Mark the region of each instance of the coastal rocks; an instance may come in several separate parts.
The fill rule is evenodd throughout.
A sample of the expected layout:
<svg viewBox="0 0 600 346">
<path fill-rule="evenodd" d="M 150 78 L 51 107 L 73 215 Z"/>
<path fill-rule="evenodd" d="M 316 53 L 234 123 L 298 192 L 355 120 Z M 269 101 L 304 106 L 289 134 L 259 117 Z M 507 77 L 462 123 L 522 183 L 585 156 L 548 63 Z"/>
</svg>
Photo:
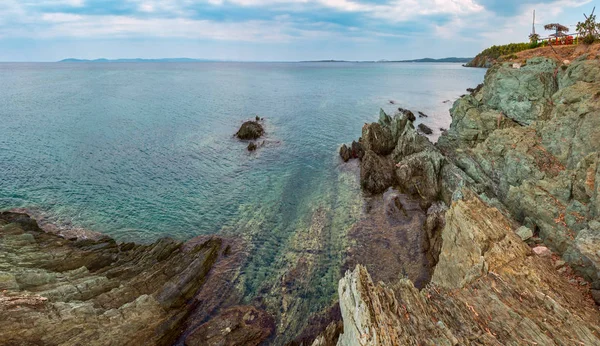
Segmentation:
<svg viewBox="0 0 600 346">
<path fill-rule="evenodd" d="M 429 135 L 433 133 L 433 130 L 424 124 L 422 123 L 418 125 L 418 129 L 423 133 L 427 135 Z"/>
<path fill-rule="evenodd" d="M 251 306 L 236 306 L 224 310 L 219 314 L 197 328 L 185 339 L 185 346 L 217 346 L 221 345 L 240 346 L 257 346 L 271 335 L 275 329 L 275 324 L 274 319 L 263 311 Z"/>
<path fill-rule="evenodd" d="M 428 115 L 420 111 L 418 111 L 419 117 L 419 118 L 428 117 Z"/>
<path fill-rule="evenodd" d="M 380 117 L 379 125 L 390 127 L 395 144 L 391 156 L 395 165 L 396 187 L 407 196 L 420 201 L 422 211 L 427 209 L 426 218 L 420 229 L 422 233 L 422 248 L 429 263 L 435 266 L 429 284 L 420 291 L 407 279 L 376 284 L 381 268 L 370 263 L 365 267 L 358 265 L 340 281 L 339 292 L 344 328 L 337 345 L 470 344 L 600 344 L 600 316 L 593 301 L 600 302 L 600 134 L 600 85 L 593 77 L 600 68 L 599 60 L 576 61 L 561 68 L 551 59 L 535 58 L 515 70 L 509 65 L 496 65 L 487 72 L 484 86 L 459 99 L 452 108 L 452 125 L 435 146 L 418 134 L 404 115 Z M 399 220 L 408 203 L 400 198 L 392 198 L 388 191 L 384 197 L 390 224 Z M 390 249 L 390 242 L 381 241 L 379 246 L 384 253 Z"/>
<path fill-rule="evenodd" d="M 352 150 L 345 145 L 347 144 L 343 144 L 340 148 L 339 154 L 343 161 L 346 162 L 352 158 Z"/>
<path fill-rule="evenodd" d="M 206 285 L 210 270 L 222 263 L 222 246 L 237 246 L 222 238 L 198 237 L 185 244 L 168 239 L 162 239 L 150 245 L 127 243 L 117 244 L 112 238 L 69 240 L 45 232 L 26 214 L 3 212 L 0 216 L 0 245 L 2 252 L 0 259 L 0 285 L 4 286 L 0 294 L 0 313 L 5 323 L 0 324 L 0 341 L 9 344 L 43 344 L 86 345 L 129 344 L 139 339 L 150 345 L 170 345 L 190 327 L 190 318 L 199 314 L 198 305 L 193 302 Z M 235 270 L 231 263 L 227 273 Z M 222 285 L 221 290 L 228 293 L 227 287 Z M 213 304 L 207 299 L 206 304 Z"/>
<path fill-rule="evenodd" d="M 395 142 L 390 129 L 388 126 L 384 126 L 379 123 L 372 123 L 370 124 L 364 124 L 362 131 L 362 144 L 366 152 L 372 151 L 376 154 L 384 156 L 390 154 L 394 150 Z"/>
<path fill-rule="evenodd" d="M 352 157 L 355 158 L 361 159 L 364 157 L 365 151 L 361 143 L 356 141 L 353 141 L 351 145 L 351 147 Z"/>
<path fill-rule="evenodd" d="M 361 187 L 365 190 L 372 193 L 383 193 L 388 187 L 393 186 L 396 182 L 396 177 L 393 168 L 394 166 L 391 158 L 378 155 L 373 150 L 366 150 L 365 154 L 360 163 L 360 179 Z"/>
<path fill-rule="evenodd" d="M 413 112 L 409 110 L 401 108 L 398 108 L 399 113 L 405 116 L 408 120 L 412 122 L 416 120 L 416 118 Z"/>
<path fill-rule="evenodd" d="M 257 121 L 245 121 L 241 126 L 236 135 L 239 139 L 246 140 L 255 140 L 259 138 L 264 134 L 264 130 L 261 124 Z"/>
<path fill-rule="evenodd" d="M 547 119 L 552 108 L 550 100 L 552 95 L 559 89 L 555 73 L 557 68 L 556 62 L 552 59 L 536 57 L 528 60 L 526 65 L 520 69 L 514 69 L 508 64 L 496 64 L 487 72 L 482 93 L 482 103 L 494 109 L 501 111 L 505 115 L 520 124 L 530 125 L 533 121 Z"/>
<path fill-rule="evenodd" d="M 354 158 L 362 159 L 364 157 L 365 151 L 363 147 L 359 142 L 353 141 L 350 147 L 349 147 L 345 144 L 342 145 L 339 152 L 340 156 L 344 162 L 346 162 L 351 159 Z"/>
<path fill-rule="evenodd" d="M 249 152 L 250 151 L 255 151 L 257 149 L 257 145 L 255 143 L 251 142 L 252 143 L 249 143 L 247 148 Z"/>
<path fill-rule="evenodd" d="M 465 199 L 455 202 L 450 208 L 442 235 L 444 239 L 443 247 L 431 284 L 419 292 L 410 280 L 404 279 L 395 284 L 375 284 L 365 267 L 359 265 L 352 271 L 348 271 L 339 284 L 340 307 L 344 323 L 343 333 L 339 337 L 337 346 L 372 345 L 409 345 L 418 344 L 435 345 L 498 344 L 571 344 L 600 344 L 600 318 L 592 301 L 557 272 L 549 259 L 529 255 L 530 250 L 510 229 L 511 222 L 504 215 L 466 190 Z M 454 238 L 458 243 L 451 243 Z"/>
</svg>

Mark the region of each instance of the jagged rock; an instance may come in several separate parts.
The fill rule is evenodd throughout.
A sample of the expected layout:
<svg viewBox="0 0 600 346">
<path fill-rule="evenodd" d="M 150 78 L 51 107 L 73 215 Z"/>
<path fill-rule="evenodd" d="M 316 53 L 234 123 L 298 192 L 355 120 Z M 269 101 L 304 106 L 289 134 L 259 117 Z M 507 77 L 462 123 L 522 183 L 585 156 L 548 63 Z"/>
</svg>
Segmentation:
<svg viewBox="0 0 600 346">
<path fill-rule="evenodd" d="M 432 269 L 430 274 L 433 274 L 433 269 L 438 263 L 442 245 L 442 231 L 445 225 L 445 215 L 448 209 L 444 202 L 434 202 L 427 211 L 427 218 L 424 227 L 423 226 L 424 233 L 422 249 L 426 255 Z"/>
<path fill-rule="evenodd" d="M 346 162 L 352 158 L 352 150 L 347 147 L 346 144 L 343 144 L 340 148 L 339 154 L 343 161 Z"/>
<path fill-rule="evenodd" d="M 344 323 L 343 333 L 339 338 L 337 346 L 362 345 L 436 345 L 499 344 L 596 344 L 600 343 L 600 317 L 592 301 L 556 272 L 549 259 L 528 255 L 530 249 L 510 230 L 511 220 L 467 191 L 466 199 L 455 202 L 448 212 L 445 227 L 442 234 L 444 241 L 432 284 L 419 292 L 407 278 L 394 285 L 375 284 L 364 266 L 358 266 L 339 281 L 340 307 Z"/>
<path fill-rule="evenodd" d="M 419 126 L 417 126 L 421 132 L 422 132 L 427 135 L 429 135 L 433 133 L 433 130 L 428 126 L 424 124 L 419 124 Z"/>
<path fill-rule="evenodd" d="M 260 138 L 264 134 L 264 130 L 261 124 L 256 121 L 247 121 L 242 124 L 236 135 L 239 139 L 246 140 L 254 140 Z"/>
<path fill-rule="evenodd" d="M 390 158 L 380 156 L 371 150 L 367 150 L 361 162 L 360 166 L 361 170 L 360 175 L 360 180 L 362 188 L 367 191 L 373 193 L 383 193 L 388 187 L 393 186 L 396 182 L 396 178 L 393 169 L 393 163 Z"/>
<path fill-rule="evenodd" d="M 363 126 L 362 133 L 362 144 L 366 152 L 367 151 L 372 151 L 377 154 L 382 155 L 388 155 L 394 150 L 395 144 L 390 128 L 387 126 L 383 126 L 379 123 L 372 123 Z"/>
<path fill-rule="evenodd" d="M 416 118 L 413 112 L 409 110 L 402 108 L 398 108 L 399 113 L 405 116 L 408 120 L 412 122 L 416 120 Z"/>
<path fill-rule="evenodd" d="M 217 346 L 221 345 L 242 346 L 256 346 L 260 344 L 270 336 L 275 329 L 275 323 L 273 318 L 263 311 L 251 306 L 235 306 L 225 310 L 207 322 L 199 326 L 186 337 L 185 342 L 185 346 Z"/>
<path fill-rule="evenodd" d="M 440 192 L 439 175 L 443 164 L 445 160 L 441 154 L 436 150 L 423 150 L 423 151 L 404 157 L 400 162 L 396 164 L 396 174 L 398 183 L 403 187 L 403 189 L 411 194 L 418 195 L 425 200 L 432 201 L 436 200 Z"/>
<path fill-rule="evenodd" d="M 524 242 L 532 237 L 533 237 L 533 231 L 527 227 L 525 226 L 520 226 L 515 232 Z"/>
<path fill-rule="evenodd" d="M 565 88 L 570 86 L 578 82 L 597 83 L 600 79 L 600 66 L 597 61 L 584 59 L 576 61 L 569 65 L 566 71 L 563 72 L 558 80 L 559 84 L 559 88 Z"/>
<path fill-rule="evenodd" d="M 352 157 L 355 158 L 362 159 L 365 153 L 365 151 L 361 143 L 356 141 L 353 141 L 351 145 L 351 149 Z"/>
<path fill-rule="evenodd" d="M 495 65 L 489 69 L 486 75 L 482 92 L 482 103 L 494 109 L 501 111 L 506 116 L 521 124 L 529 125 L 534 121 L 547 119 L 552 107 L 550 100 L 551 96 L 559 89 L 555 74 L 557 66 L 553 59 L 537 57 L 528 60 L 526 65 L 519 69 L 513 69 L 509 63 Z"/>
<path fill-rule="evenodd" d="M 4 323 L 0 324 L 0 339 L 2 344 L 121 345 L 131 344 L 141 340 L 148 345 L 170 345 L 190 326 L 188 316 L 200 316 L 195 304 L 187 304 L 202 292 L 210 269 L 221 265 L 220 253 L 223 246 L 232 244 L 218 237 L 198 237 L 184 244 L 168 239 L 162 239 L 148 246 L 129 243 L 117 244 L 112 238 L 69 240 L 45 232 L 26 214 L 3 212 L 0 216 L 0 247 L 2 251 L 0 258 L 0 314 Z M 213 297 L 204 302 L 214 308 L 214 301 L 222 301 L 219 294 L 212 293 Z M 229 267 L 221 273 L 232 272 L 235 268 Z M 235 263 L 239 263 L 240 257 L 231 256 Z M 227 287 L 221 286 L 222 293 L 227 295 Z"/>
</svg>

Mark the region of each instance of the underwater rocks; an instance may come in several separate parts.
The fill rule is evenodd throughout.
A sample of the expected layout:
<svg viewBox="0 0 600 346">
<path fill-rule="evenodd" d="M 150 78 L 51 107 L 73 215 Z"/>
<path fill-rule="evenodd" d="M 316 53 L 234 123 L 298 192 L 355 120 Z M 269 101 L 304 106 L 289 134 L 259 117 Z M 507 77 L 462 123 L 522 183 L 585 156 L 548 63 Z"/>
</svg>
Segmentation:
<svg viewBox="0 0 600 346">
<path fill-rule="evenodd" d="M 240 244 L 223 238 L 205 236 L 195 238 L 186 243 L 163 238 L 152 244 L 117 243 L 112 238 L 69 240 L 41 230 L 35 221 L 25 214 L 4 212 L 0 214 L 0 313 L 4 323 L 0 324 L 0 341 L 9 344 L 46 344 L 79 345 L 133 344 L 142 339 L 146 345 L 172 345 L 180 335 L 188 333 L 210 317 L 229 298 L 232 287 L 225 284 L 230 281 L 229 275 L 236 271 L 242 261 Z M 217 291 L 213 283 L 219 283 Z"/>
<path fill-rule="evenodd" d="M 264 134 L 264 130 L 261 124 L 257 121 L 245 121 L 241 126 L 236 135 L 239 139 L 246 140 L 255 140 L 259 138 Z"/>
<path fill-rule="evenodd" d="M 208 346 L 231 345 L 257 346 L 270 336 L 275 331 L 275 324 L 274 319 L 263 311 L 251 306 L 236 306 L 231 308 L 226 309 L 219 314 L 197 328 L 185 339 L 185 346 Z"/>
</svg>

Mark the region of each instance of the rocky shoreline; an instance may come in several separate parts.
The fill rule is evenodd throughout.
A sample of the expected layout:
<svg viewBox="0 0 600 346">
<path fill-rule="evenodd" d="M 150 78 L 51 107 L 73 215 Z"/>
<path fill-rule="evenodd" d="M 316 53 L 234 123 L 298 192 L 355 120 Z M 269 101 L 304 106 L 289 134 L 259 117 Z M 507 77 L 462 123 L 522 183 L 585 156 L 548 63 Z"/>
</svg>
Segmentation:
<svg viewBox="0 0 600 346">
<path fill-rule="evenodd" d="M 422 210 L 432 217 L 431 206 L 438 202 L 442 207 L 441 226 L 426 233 L 431 246 L 426 248 L 434 264 L 431 280 L 425 289 L 418 291 L 410 280 L 374 283 L 367 268 L 359 265 L 341 280 L 339 286 L 340 304 L 344 326 L 339 340 L 320 337 L 313 345 L 488 344 L 600 344 L 600 317 L 596 304 L 600 302 L 600 169 L 600 60 L 585 56 L 569 64 L 542 57 L 533 58 L 517 69 L 510 64 L 497 64 L 488 70 L 484 84 L 456 101 L 451 111 L 452 124 L 435 145 L 419 135 L 405 115 L 399 113 L 391 117 L 382 111 L 378 123 L 364 125 L 361 139 L 365 152 L 361 165 L 361 184 L 368 192 L 379 193 L 391 187 L 421 200 Z"/>
<path fill-rule="evenodd" d="M 551 59 L 537 57 L 519 68 L 498 64 L 489 69 L 483 84 L 453 103 L 451 126 L 434 145 L 414 127 L 414 114 L 402 110 L 391 116 L 382 111 L 378 122 L 364 125 L 361 138 L 340 150 L 343 160 L 360 168 L 360 185 L 366 193 L 366 216 L 343 235 L 325 233 L 326 213 L 317 208 L 306 232 L 297 234 L 291 248 L 290 263 L 264 304 L 244 301 L 240 295 L 238 277 L 247 255 L 244 240 L 204 235 L 183 243 L 165 238 L 147 245 L 120 243 L 102 235 L 89 238 L 46 232 L 25 213 L 0 212 L 0 340 L 7 345 L 108 345 L 137 345 L 142 340 L 149 345 L 241 345 L 278 344 L 323 346 L 327 345 L 600 344 L 600 316 L 594 300 L 600 303 L 600 60 L 583 58 L 566 65 Z M 329 258 L 325 244 L 332 237 L 346 248 L 333 255 L 344 258 L 338 289 L 339 302 L 298 323 L 310 309 L 295 295 L 313 284 L 309 281 L 321 262 Z M 292 342 L 276 338 L 290 327 L 300 331 Z"/>
</svg>

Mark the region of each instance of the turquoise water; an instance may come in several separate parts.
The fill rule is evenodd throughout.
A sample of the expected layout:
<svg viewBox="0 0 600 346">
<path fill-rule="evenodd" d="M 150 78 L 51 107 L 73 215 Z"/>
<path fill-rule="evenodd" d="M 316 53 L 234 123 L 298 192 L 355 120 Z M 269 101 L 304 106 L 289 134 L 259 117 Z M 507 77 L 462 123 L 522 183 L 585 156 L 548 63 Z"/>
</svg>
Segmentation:
<svg viewBox="0 0 600 346">
<path fill-rule="evenodd" d="M 457 64 L 299 63 L 118 63 L 110 64 L 53 63 L 19 64 L 7 63 L 0 66 L 0 210 L 22 207 L 40 211 L 61 224 L 104 232 L 121 240 L 152 241 L 162 236 L 187 239 L 200 234 L 219 233 L 229 224 L 229 233 L 237 233 L 232 227 L 248 210 L 263 211 L 263 223 L 272 228 L 285 228 L 308 215 L 311 203 L 320 198 L 333 198 L 327 186 L 339 179 L 338 146 L 359 137 L 363 123 L 376 121 L 380 106 L 390 112 L 399 106 L 422 111 L 430 116 L 422 120 L 436 130 L 451 123 L 447 110 L 456 98 L 482 81 L 484 70 L 464 68 Z M 266 118 L 267 143 L 255 153 L 250 153 L 233 136 L 240 124 L 256 115 Z"/>
</svg>

